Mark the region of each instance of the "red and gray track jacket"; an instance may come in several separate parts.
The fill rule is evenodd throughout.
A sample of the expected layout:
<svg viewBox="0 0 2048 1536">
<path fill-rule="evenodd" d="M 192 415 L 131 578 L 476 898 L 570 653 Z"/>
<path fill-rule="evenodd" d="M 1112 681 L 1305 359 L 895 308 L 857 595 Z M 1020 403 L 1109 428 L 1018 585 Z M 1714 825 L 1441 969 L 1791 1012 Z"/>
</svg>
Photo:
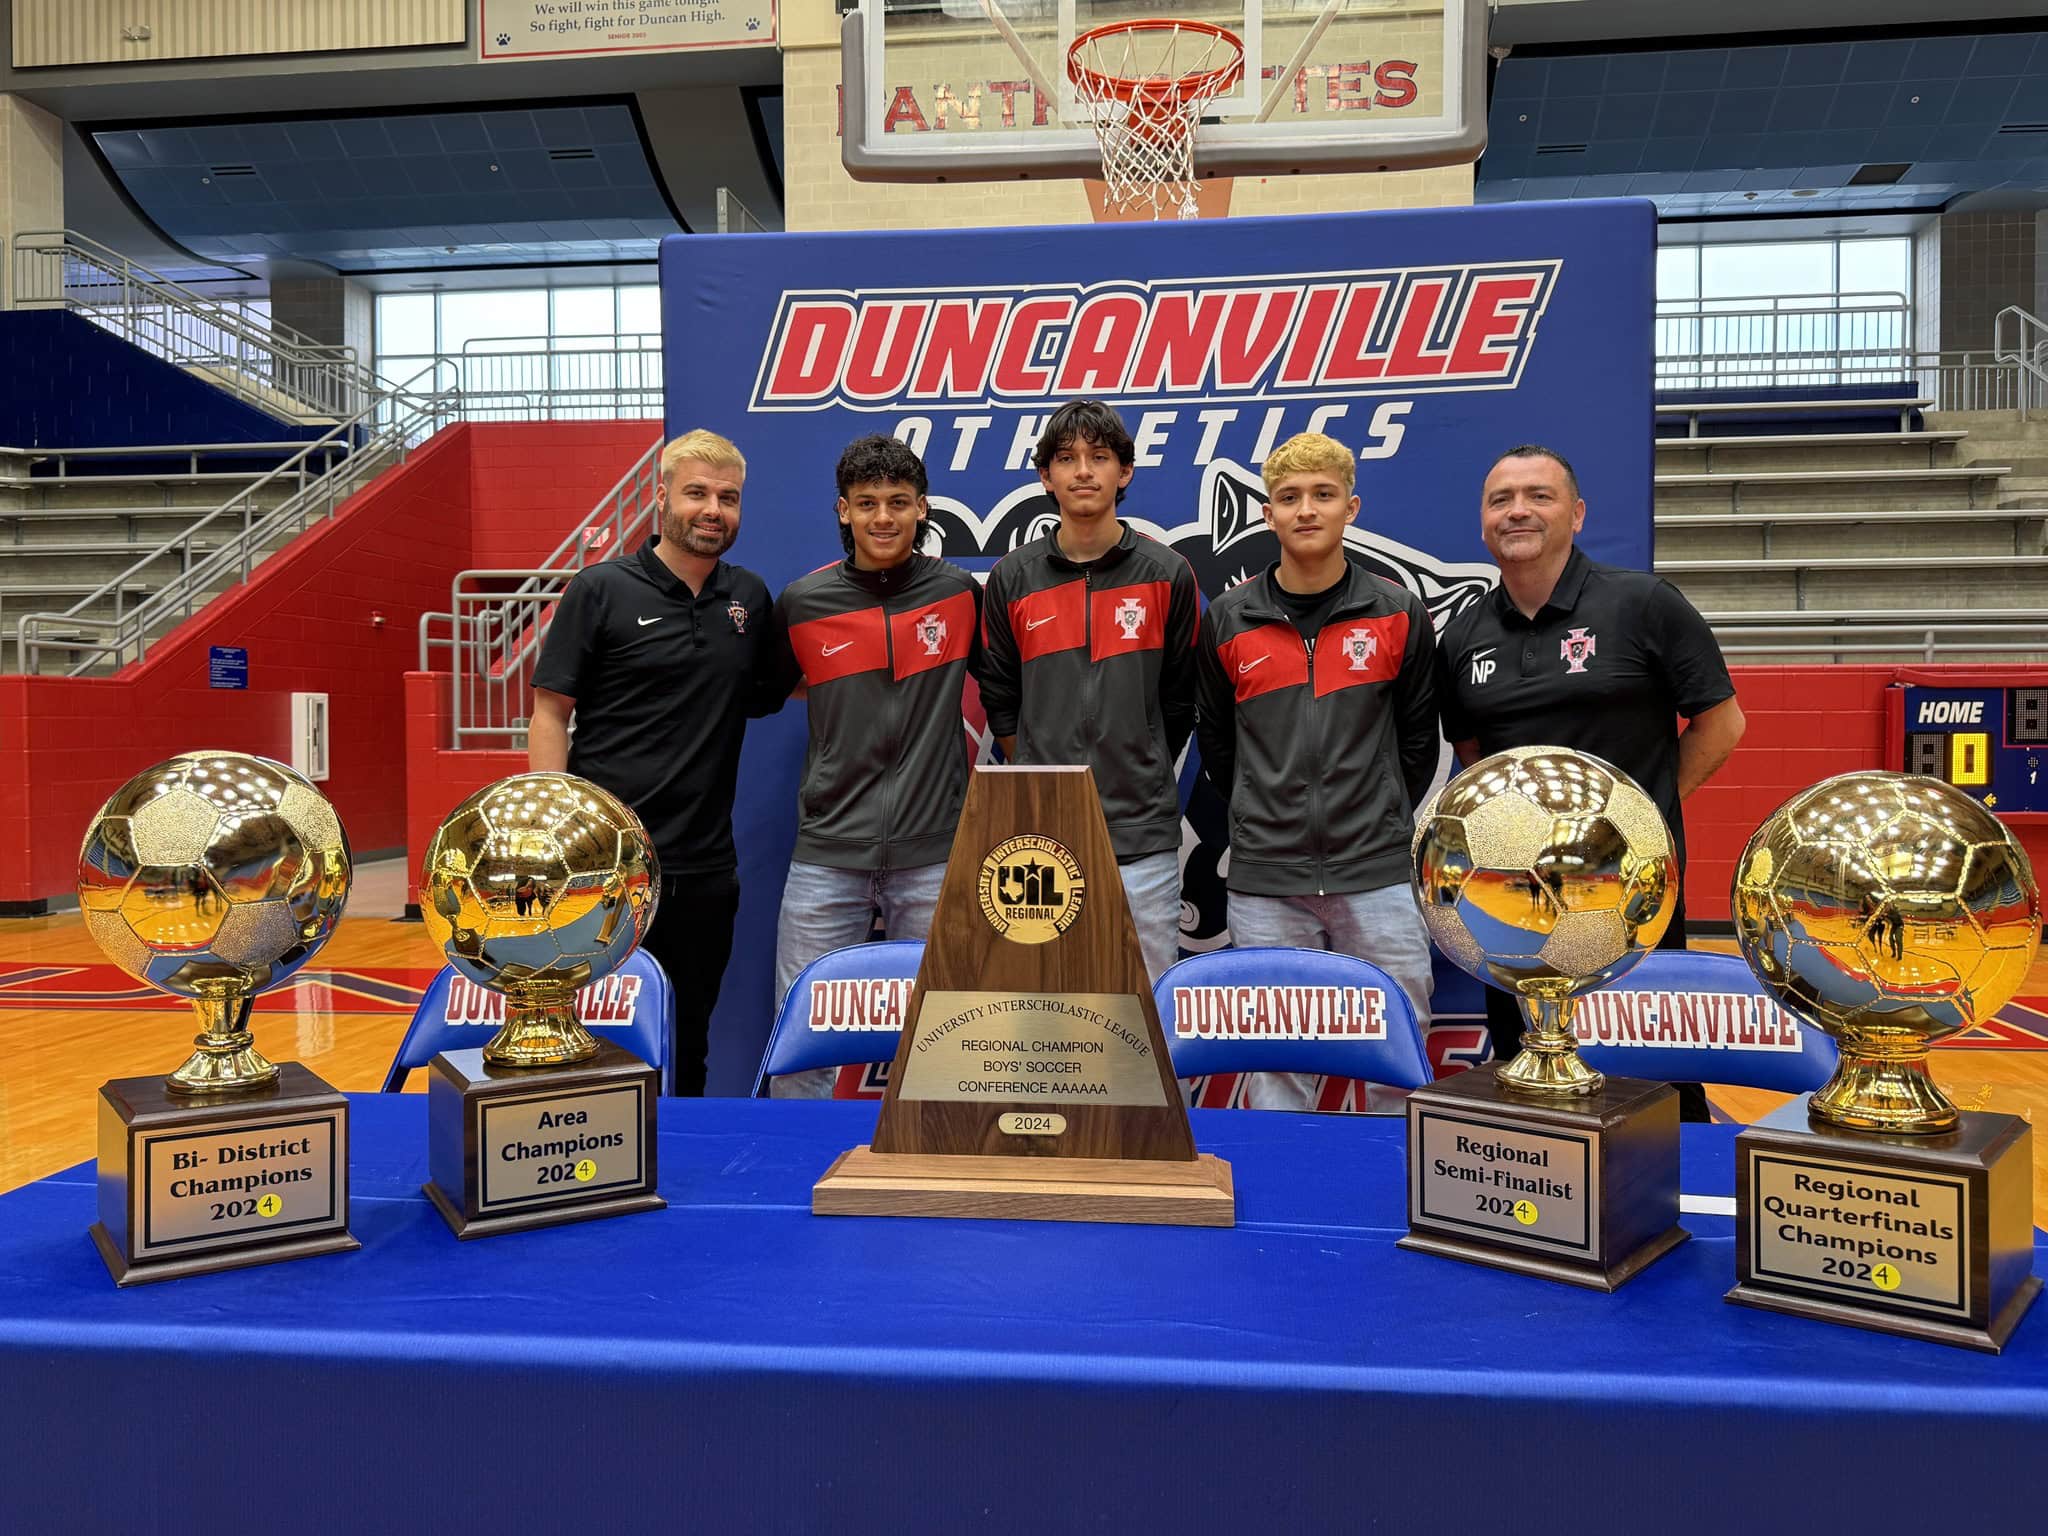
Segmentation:
<svg viewBox="0 0 2048 1536">
<path fill-rule="evenodd" d="M 801 787 L 796 860 L 833 868 L 864 870 L 917 867 L 943 862 L 949 854 L 965 791 L 969 764 L 962 709 L 964 678 L 981 670 L 978 585 L 970 574 L 947 562 L 921 554 L 888 571 L 860 571 L 848 560 L 806 575 L 786 587 L 775 607 L 782 697 L 801 681 L 807 685 L 809 739 Z"/>
<path fill-rule="evenodd" d="M 1230 890 L 1259 895 L 1335 894 L 1374 889 L 1408 880 L 1413 807 L 1427 791 L 1440 757 L 1433 675 L 1434 636 L 1426 608 L 1416 596 L 1355 566 L 1321 630 L 1310 642 L 1268 596 L 1268 576 L 1253 577 L 1215 599 L 1204 617 L 1199 648 L 1200 712 L 1197 730 L 1204 772 L 1230 804 Z"/>
<path fill-rule="evenodd" d="M 1179 848 L 1181 840 L 1176 762 L 1194 724 L 1194 648 L 1200 601 L 1194 575 L 1183 556 L 1125 526 L 1120 541 L 1096 560 L 1081 564 L 1060 554 L 1054 533 L 1032 541 L 1002 557 L 987 579 L 984 636 L 989 659 L 981 693 L 992 734 L 1017 738 L 1017 761 L 1023 764 L 1091 764 L 1116 857 L 1122 862 Z"/>
</svg>

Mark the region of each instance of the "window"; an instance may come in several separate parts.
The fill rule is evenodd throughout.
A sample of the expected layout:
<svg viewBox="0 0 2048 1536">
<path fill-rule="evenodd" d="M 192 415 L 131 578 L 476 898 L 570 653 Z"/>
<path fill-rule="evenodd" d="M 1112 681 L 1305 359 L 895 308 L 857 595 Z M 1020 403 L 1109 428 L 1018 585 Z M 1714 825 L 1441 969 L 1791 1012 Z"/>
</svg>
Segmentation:
<svg viewBox="0 0 2048 1536">
<path fill-rule="evenodd" d="M 656 417 L 661 414 L 660 310 L 658 285 L 642 284 L 387 294 L 376 298 L 376 370 L 391 383 L 460 393 L 467 419 L 542 419 Z"/>
<path fill-rule="evenodd" d="M 1674 245 L 1659 248 L 1657 266 L 1657 381 L 1660 388 L 1849 384 L 1901 378 L 1911 374 L 1911 241 L 1901 237 Z"/>
</svg>

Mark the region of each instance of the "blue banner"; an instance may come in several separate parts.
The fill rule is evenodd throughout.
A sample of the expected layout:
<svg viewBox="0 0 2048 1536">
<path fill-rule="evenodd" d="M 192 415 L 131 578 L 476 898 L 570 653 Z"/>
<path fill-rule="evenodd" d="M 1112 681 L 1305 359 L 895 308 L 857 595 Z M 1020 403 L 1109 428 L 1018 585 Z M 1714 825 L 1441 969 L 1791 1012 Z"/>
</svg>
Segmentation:
<svg viewBox="0 0 2048 1536">
<path fill-rule="evenodd" d="M 1589 510 L 1580 542 L 1595 559 L 1647 569 L 1652 541 L 1652 344 L 1655 213 L 1646 200 L 1170 223 L 947 231 L 670 237 L 661 247 L 667 431 L 705 426 L 732 436 L 750 460 L 735 561 L 759 571 L 773 590 L 839 555 L 833 465 L 849 439 L 879 430 L 918 447 L 929 469 L 935 550 L 977 572 L 1057 520 L 1028 460 L 1046 416 L 1066 399 L 1087 395 L 1115 403 L 1137 441 L 1137 471 L 1121 516 L 1186 555 L 1210 596 L 1271 563 L 1278 551 L 1263 522 L 1259 465 L 1278 442 L 1317 429 L 1356 446 L 1362 511 L 1350 537 L 1354 559 L 1420 594 L 1439 626 L 1496 579 L 1479 537 L 1479 486 L 1494 457 L 1511 445 L 1545 443 L 1573 461 Z M 750 727 L 735 818 L 743 894 L 739 932 L 713 1032 L 712 1092 L 747 1092 L 772 1015 L 772 960 L 779 896 L 793 840 L 806 721 L 800 704 Z M 1185 836 L 1187 951 L 1223 944 L 1223 809 L 1205 787 L 1191 796 Z M 1451 972 L 1440 980 L 1439 1014 L 1476 1012 L 1476 986 Z M 1473 1042 L 1445 1035 L 1441 1051 L 1469 1058 Z"/>
</svg>

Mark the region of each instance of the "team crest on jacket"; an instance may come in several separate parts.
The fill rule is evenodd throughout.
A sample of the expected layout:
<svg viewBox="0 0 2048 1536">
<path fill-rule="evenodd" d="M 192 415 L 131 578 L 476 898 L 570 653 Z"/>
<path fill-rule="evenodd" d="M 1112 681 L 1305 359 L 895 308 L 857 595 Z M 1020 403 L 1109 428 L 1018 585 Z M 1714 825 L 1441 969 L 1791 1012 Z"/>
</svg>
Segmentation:
<svg viewBox="0 0 2048 1536">
<path fill-rule="evenodd" d="M 1596 652 L 1596 637 L 1582 626 L 1571 630 L 1561 643 L 1561 656 L 1568 663 L 1567 674 L 1583 673 L 1587 670 L 1586 663 Z"/>
<path fill-rule="evenodd" d="M 1378 636 L 1366 628 L 1356 628 L 1347 632 L 1343 642 L 1343 652 L 1349 663 L 1349 670 L 1356 672 L 1364 671 L 1378 650 Z"/>
<path fill-rule="evenodd" d="M 937 613 L 928 613 L 919 619 L 914 627 L 914 634 L 924 648 L 924 655 L 931 657 L 939 656 L 948 631 L 947 623 Z"/>
<path fill-rule="evenodd" d="M 1146 619 L 1146 608 L 1142 601 L 1135 598 L 1127 598 L 1113 611 L 1113 618 L 1124 640 L 1135 640 Z"/>
<path fill-rule="evenodd" d="M 746 607 L 738 602 L 734 602 L 728 605 L 727 613 L 735 633 L 744 634 L 748 615 Z"/>
</svg>

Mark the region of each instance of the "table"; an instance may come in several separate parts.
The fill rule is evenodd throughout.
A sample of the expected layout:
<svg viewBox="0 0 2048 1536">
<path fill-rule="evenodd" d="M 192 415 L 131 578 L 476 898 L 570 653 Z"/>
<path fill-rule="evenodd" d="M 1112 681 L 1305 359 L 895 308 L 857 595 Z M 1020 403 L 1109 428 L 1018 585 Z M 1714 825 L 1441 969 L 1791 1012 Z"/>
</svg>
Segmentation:
<svg viewBox="0 0 2048 1536">
<path fill-rule="evenodd" d="M 1240 1223 L 1233 1231 L 811 1217 L 807 1190 L 837 1151 L 869 1135 L 872 1102 L 663 1101 L 660 1152 L 665 1211 L 458 1244 L 417 1190 L 426 1175 L 423 1095 L 354 1100 L 354 1253 L 115 1291 L 85 1234 L 94 1212 L 90 1164 L 0 1197 L 0 1524 L 9 1531 L 636 1531 L 1211 1530 L 1683 1531 L 1884 1530 L 1895 1520 L 2038 1521 L 2030 1479 L 2048 1428 L 2048 1306 L 2036 1307 L 1999 1358 L 1722 1304 L 1734 1270 L 1731 1220 L 1688 1214 L 1696 1237 L 1612 1296 L 1396 1250 L 1405 1223 L 1400 1122 L 1236 1111 L 1196 1112 L 1197 1141 L 1235 1165 Z M 1732 1189 L 1732 1131 L 1686 1127 L 1684 1188 L 1724 1196 Z"/>
</svg>

